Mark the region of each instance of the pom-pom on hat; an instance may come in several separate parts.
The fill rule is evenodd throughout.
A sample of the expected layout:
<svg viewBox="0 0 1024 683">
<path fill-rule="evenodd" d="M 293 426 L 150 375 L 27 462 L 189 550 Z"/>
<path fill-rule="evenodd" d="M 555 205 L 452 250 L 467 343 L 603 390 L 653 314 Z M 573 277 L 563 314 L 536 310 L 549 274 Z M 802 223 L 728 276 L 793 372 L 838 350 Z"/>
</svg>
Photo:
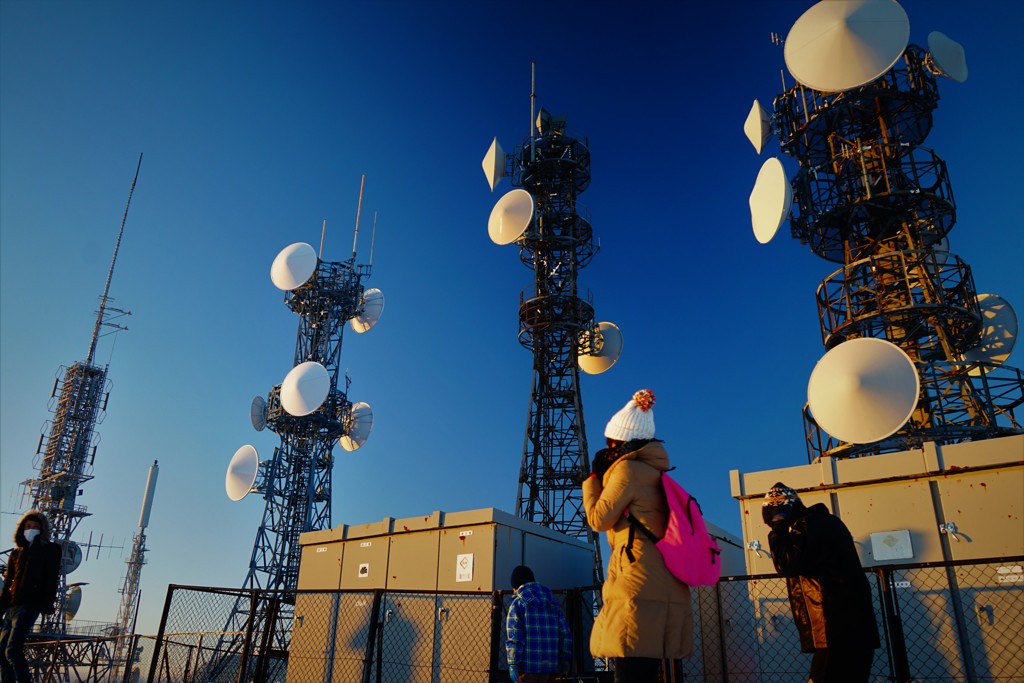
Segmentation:
<svg viewBox="0 0 1024 683">
<path fill-rule="evenodd" d="M 636 392 L 628 403 L 609 420 L 604 432 L 605 436 L 614 440 L 626 442 L 638 439 L 653 439 L 655 434 L 655 427 L 652 409 L 655 401 L 655 394 L 650 389 L 643 389 Z"/>
</svg>

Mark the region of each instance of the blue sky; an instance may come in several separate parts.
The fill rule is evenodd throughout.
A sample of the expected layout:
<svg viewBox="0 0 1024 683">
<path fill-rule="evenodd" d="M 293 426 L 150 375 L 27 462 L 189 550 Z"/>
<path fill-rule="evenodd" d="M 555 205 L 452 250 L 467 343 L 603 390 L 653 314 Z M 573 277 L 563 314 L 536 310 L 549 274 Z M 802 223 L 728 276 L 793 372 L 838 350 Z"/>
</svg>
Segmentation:
<svg viewBox="0 0 1024 683">
<path fill-rule="evenodd" d="M 747 199 L 764 157 L 779 154 L 776 140 L 758 157 L 741 131 L 753 97 L 768 105 L 781 88 L 782 49 L 771 44 L 770 32 L 784 34 L 811 2 L 778 0 L 709 3 L 457 2 L 152 3 L 0 1 L 0 511 L 0 538 L 9 539 L 21 508 L 20 482 L 33 474 L 33 458 L 56 369 L 84 358 L 137 155 L 145 155 L 112 285 L 115 306 L 132 310 L 128 332 L 101 340 L 97 359 L 110 363 L 111 393 L 93 475 L 79 500 L 91 514 L 78 529 L 126 546 L 85 563 L 71 579 L 87 582 L 80 618 L 112 621 L 149 466 L 155 458 L 161 467 L 150 527 L 140 631 L 155 633 L 167 583 L 233 586 L 243 581 L 263 505 L 257 496 L 232 504 L 224 493 L 224 471 L 234 450 L 248 442 L 269 458 L 278 438 L 249 426 L 248 403 L 280 381 L 291 367 L 297 324 L 268 278 L 271 261 L 290 242 L 319 243 L 322 220 L 327 219 L 326 260 L 349 258 L 361 174 L 367 175 L 358 261 L 367 262 L 373 211 L 379 219 L 370 285 L 384 290 L 387 301 L 381 322 L 366 335 L 345 334 L 342 363 L 352 377 L 350 399 L 372 404 L 376 423 L 367 445 L 351 454 L 335 449 L 334 525 L 487 507 L 514 511 L 531 379 L 531 356 L 516 340 L 518 294 L 533 281 L 513 247 L 497 247 L 486 236 L 486 217 L 508 184 L 490 193 L 479 164 L 494 134 L 509 150 L 523 139 L 529 122 L 530 61 L 537 61 L 537 104 L 568 118 L 569 132 L 590 138 L 593 181 L 579 203 L 589 214 L 602 251 L 578 278 L 598 314 L 624 331 L 624 354 L 611 371 L 582 379 L 587 434 L 594 451 L 609 417 L 641 386 L 655 390 L 657 432 L 709 519 L 739 534 L 739 506 L 729 495 L 728 470 L 756 471 L 806 463 L 801 416 L 809 373 L 823 352 L 814 297 L 818 283 L 836 269 L 788 237 L 788 226 L 767 246 L 752 237 Z M 928 146 L 947 162 L 959 213 L 950 248 L 972 266 L 978 292 L 996 293 L 1024 312 L 1020 195 L 1020 57 L 1015 48 L 1024 11 L 1018 2 L 905 0 L 913 43 L 925 45 L 928 31 L 941 30 L 965 46 L 971 76 L 964 85 L 944 80 Z"/>
</svg>

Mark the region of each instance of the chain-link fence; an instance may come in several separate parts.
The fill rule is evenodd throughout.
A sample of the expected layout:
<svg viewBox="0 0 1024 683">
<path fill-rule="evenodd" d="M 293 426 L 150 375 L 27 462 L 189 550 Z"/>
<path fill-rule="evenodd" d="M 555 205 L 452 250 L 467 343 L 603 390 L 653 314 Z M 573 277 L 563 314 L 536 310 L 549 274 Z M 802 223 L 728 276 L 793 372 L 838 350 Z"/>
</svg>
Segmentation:
<svg viewBox="0 0 1024 683">
<path fill-rule="evenodd" d="M 36 678 L 44 683 L 72 681 L 176 683 L 237 683 L 245 681 L 285 683 L 507 683 L 503 624 L 512 592 L 458 593 L 399 591 L 300 591 L 284 593 L 180 586 L 170 586 L 158 637 L 136 639 L 130 669 L 103 661 L 112 648 L 100 638 L 92 647 L 79 643 L 75 653 L 42 643 L 34 645 Z M 971 562 L 922 564 L 871 568 L 869 572 L 882 647 L 875 652 L 871 681 L 933 681 L 1024 683 L 1024 556 Z M 775 575 L 724 577 L 717 585 L 692 591 L 695 628 L 694 654 L 689 660 L 665 663 L 665 681 L 700 681 L 710 683 L 806 683 L 811 656 L 800 652 L 799 637 L 790 612 L 785 580 Z M 575 635 L 571 679 L 598 680 L 607 677 L 605 662 L 595 662 L 588 652 L 597 588 L 556 591 Z M 63 670 L 92 671 L 92 677 L 59 678 L 46 672 L 61 669 L 54 664 L 71 656 L 74 666 Z M 225 630 L 225 624 L 245 624 L 242 630 Z"/>
</svg>

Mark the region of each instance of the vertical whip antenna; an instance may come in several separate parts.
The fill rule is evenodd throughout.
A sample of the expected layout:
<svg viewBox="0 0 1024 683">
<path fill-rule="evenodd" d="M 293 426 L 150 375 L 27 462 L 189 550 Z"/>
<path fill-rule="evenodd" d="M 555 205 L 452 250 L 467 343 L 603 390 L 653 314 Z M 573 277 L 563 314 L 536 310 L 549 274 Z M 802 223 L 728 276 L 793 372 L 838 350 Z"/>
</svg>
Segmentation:
<svg viewBox="0 0 1024 683">
<path fill-rule="evenodd" d="M 371 235 L 371 248 L 368 266 L 372 268 L 372 263 L 373 255 L 375 240 L 375 236 L 377 220 L 377 213 L 375 210 L 374 215 L 373 227 Z"/>
<path fill-rule="evenodd" d="M 530 99 L 531 107 L 529 127 L 530 141 L 531 148 L 530 153 L 530 158 L 531 162 L 535 160 L 534 127 L 535 115 L 535 61 L 531 61 L 531 92 Z"/>
<path fill-rule="evenodd" d="M 356 247 L 358 236 L 361 209 L 365 180 L 365 173 L 361 177 L 359 198 L 357 206 L 357 211 L 353 244 L 352 260 L 356 259 Z"/>
<path fill-rule="evenodd" d="M 322 259 L 322 254 L 324 242 L 326 227 L 326 219 L 323 220 L 321 237 L 320 246 L 318 254 L 318 258 Z"/>
<path fill-rule="evenodd" d="M 103 292 L 100 299 L 100 305 L 94 329 L 86 362 L 89 366 L 93 364 L 99 333 L 104 321 L 109 290 L 116 261 L 133 193 L 141 166 L 142 153 L 140 153 L 138 164 L 130 189 L 123 215 L 111 263 L 108 272 Z"/>
</svg>

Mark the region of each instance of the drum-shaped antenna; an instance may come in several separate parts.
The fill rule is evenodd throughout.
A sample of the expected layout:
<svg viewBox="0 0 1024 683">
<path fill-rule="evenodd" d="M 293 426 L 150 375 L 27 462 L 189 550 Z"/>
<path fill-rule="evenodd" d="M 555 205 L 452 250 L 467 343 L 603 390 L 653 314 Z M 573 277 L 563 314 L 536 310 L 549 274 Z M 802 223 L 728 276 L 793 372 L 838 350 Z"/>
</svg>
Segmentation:
<svg viewBox="0 0 1024 683">
<path fill-rule="evenodd" d="M 482 161 L 482 166 L 492 193 L 496 186 L 505 175 L 506 156 L 501 146 L 495 136 L 490 146 Z"/>
<path fill-rule="evenodd" d="M 857 87 L 873 81 L 887 71 L 902 55 L 909 38 L 909 19 L 901 6 L 893 0 L 821 0 L 806 11 L 794 24 L 785 40 L 784 55 L 786 66 L 796 81 L 807 87 L 826 92 L 836 92 Z"/>
<path fill-rule="evenodd" d="M 320 408 L 329 393 L 331 386 L 330 376 L 326 368 L 318 362 L 312 361 L 306 361 L 294 367 L 286 376 L 281 384 L 280 395 L 280 400 L 282 408 L 291 415 L 298 417 L 305 416 Z"/>
<path fill-rule="evenodd" d="M 587 374 L 595 375 L 605 372 L 613 366 L 621 354 L 623 341 L 621 332 L 617 326 L 609 322 L 600 322 L 593 331 L 595 353 L 579 354 L 578 359 L 578 364 L 581 370 Z M 584 333 L 583 345 L 589 346 L 590 340 L 590 333 Z"/>
<path fill-rule="evenodd" d="M 65 574 L 69 574 L 75 571 L 81 565 L 83 558 L 83 554 L 80 547 L 75 541 L 68 540 L 63 543 L 62 556 L 63 569 Z"/>
<path fill-rule="evenodd" d="M 746 136 L 753 146 L 758 154 L 760 154 L 770 134 L 769 117 L 767 113 L 755 98 L 751 109 L 745 121 L 743 129 Z"/>
<path fill-rule="evenodd" d="M 252 491 L 257 476 L 259 464 L 258 453 L 252 445 L 244 445 L 235 452 L 230 461 L 226 472 L 225 487 L 228 498 L 233 501 L 240 501 Z"/>
<path fill-rule="evenodd" d="M 1018 331 L 1018 323 L 1016 315 L 1011 305 L 999 296 L 983 293 L 976 296 L 982 315 L 982 333 L 980 343 L 963 354 L 963 360 L 967 362 L 982 362 L 997 365 L 1004 363 L 1012 352 Z M 983 366 L 971 370 L 969 374 L 977 376 L 986 372 L 991 368 Z"/>
<path fill-rule="evenodd" d="M 920 380 L 913 362 L 903 350 L 888 341 L 872 338 L 857 338 L 842 343 L 829 351 L 820 359 L 812 372 L 808 385 L 808 401 L 812 417 L 824 431 L 842 441 L 857 444 L 873 443 L 892 435 L 906 423 L 917 406 Z"/>
<path fill-rule="evenodd" d="M 82 590 L 80 585 L 75 585 L 68 589 L 66 593 L 65 606 L 65 611 L 64 616 L 66 621 L 70 622 L 76 615 L 80 608 L 82 600 Z"/>
<path fill-rule="evenodd" d="M 343 449 L 350 452 L 359 449 L 366 441 L 373 427 L 373 415 L 371 407 L 366 402 L 359 402 L 352 405 L 351 412 L 346 425 L 346 433 L 339 438 L 339 443 Z"/>
<path fill-rule="evenodd" d="M 267 402 L 263 396 L 257 395 L 252 400 L 250 408 L 250 417 L 252 425 L 256 431 L 263 431 L 267 423 Z"/>
<path fill-rule="evenodd" d="M 306 283 L 317 269 L 318 257 L 312 246 L 306 243 L 294 243 L 284 248 L 273 261 L 271 268 L 271 280 L 278 289 L 289 291 L 296 289 Z"/>
<path fill-rule="evenodd" d="M 928 50 L 935 65 L 942 74 L 959 83 L 965 82 L 968 77 L 968 70 L 963 46 L 941 32 L 933 31 L 927 36 Z"/>
<path fill-rule="evenodd" d="M 495 244 L 502 245 L 512 243 L 524 234 L 532 219 L 534 211 L 534 201 L 529 192 L 523 189 L 515 189 L 505 194 L 493 208 L 488 221 L 488 233 L 491 239 Z"/>
<path fill-rule="evenodd" d="M 793 198 L 792 189 L 781 162 L 778 158 L 773 157 L 766 160 L 760 170 L 749 199 L 753 231 L 758 242 L 765 245 L 772 239 L 782 224 L 789 216 Z"/>
<path fill-rule="evenodd" d="M 361 334 L 366 332 L 374 326 L 380 319 L 384 306 L 384 296 L 380 289 L 372 288 L 365 290 L 361 298 L 360 313 L 349 321 L 351 328 L 357 333 Z"/>
</svg>

